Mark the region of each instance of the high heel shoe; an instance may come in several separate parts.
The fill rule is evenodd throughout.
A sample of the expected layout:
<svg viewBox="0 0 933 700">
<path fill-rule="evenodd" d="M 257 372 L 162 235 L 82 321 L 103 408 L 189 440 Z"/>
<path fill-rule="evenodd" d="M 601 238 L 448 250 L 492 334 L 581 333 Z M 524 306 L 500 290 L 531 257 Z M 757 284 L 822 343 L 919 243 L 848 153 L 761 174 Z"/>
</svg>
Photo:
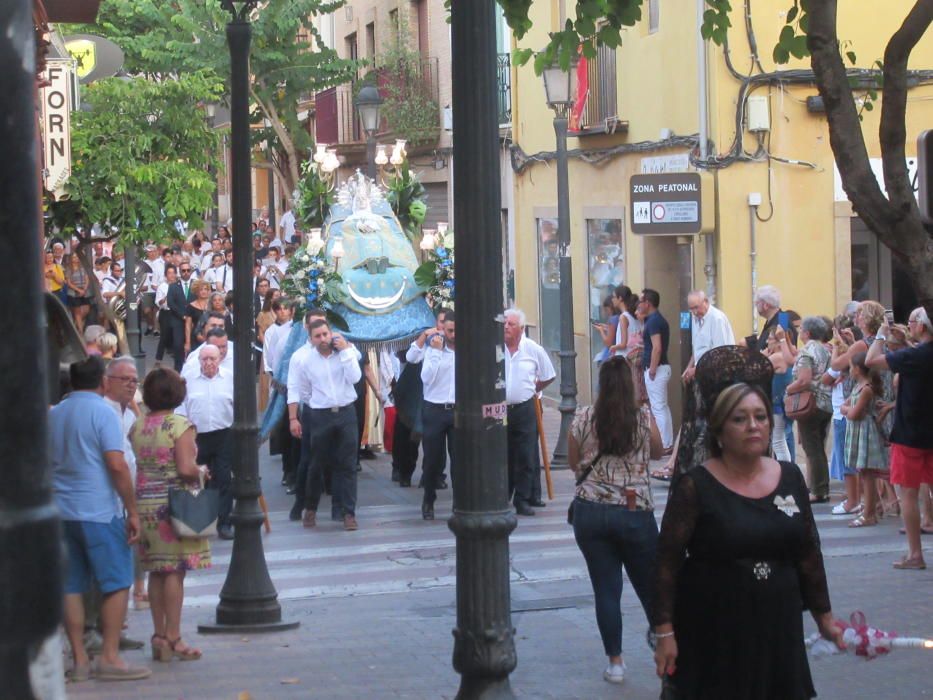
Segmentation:
<svg viewBox="0 0 933 700">
<path fill-rule="evenodd" d="M 163 635 L 157 634 L 152 634 L 150 642 L 152 659 L 164 663 L 170 662 L 173 656 L 173 650 L 167 638 Z M 156 643 L 157 640 L 163 640 L 163 643 L 159 644 Z"/>
<path fill-rule="evenodd" d="M 200 649 L 188 647 L 182 650 L 177 649 L 177 645 L 182 641 L 181 637 L 174 640 L 167 640 L 172 654 L 173 655 L 182 661 L 192 661 L 201 659 L 202 653 Z"/>
</svg>

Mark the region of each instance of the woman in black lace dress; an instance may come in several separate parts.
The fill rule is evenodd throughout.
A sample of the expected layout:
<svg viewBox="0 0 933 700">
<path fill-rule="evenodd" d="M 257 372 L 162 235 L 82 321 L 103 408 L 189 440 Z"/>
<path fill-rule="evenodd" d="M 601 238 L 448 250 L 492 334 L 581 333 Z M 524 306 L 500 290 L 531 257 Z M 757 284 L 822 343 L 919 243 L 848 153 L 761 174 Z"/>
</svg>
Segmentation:
<svg viewBox="0 0 933 700">
<path fill-rule="evenodd" d="M 807 488 L 797 465 L 766 458 L 772 424 L 770 403 L 761 388 L 740 382 L 719 393 L 708 416 L 709 460 L 679 477 L 667 506 L 659 538 L 653 618 L 657 640 L 657 673 L 664 679 L 665 697 L 680 700 L 801 700 L 816 697 L 806 657 L 801 611 L 809 609 L 822 635 L 843 647 L 840 630 L 834 626 L 817 530 L 810 507 Z"/>
</svg>

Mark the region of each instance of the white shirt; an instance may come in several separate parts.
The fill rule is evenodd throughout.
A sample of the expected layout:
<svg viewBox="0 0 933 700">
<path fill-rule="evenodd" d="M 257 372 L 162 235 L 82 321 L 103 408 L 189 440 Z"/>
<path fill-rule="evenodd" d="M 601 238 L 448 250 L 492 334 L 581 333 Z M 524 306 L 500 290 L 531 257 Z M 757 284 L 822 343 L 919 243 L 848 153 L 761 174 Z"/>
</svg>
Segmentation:
<svg viewBox="0 0 933 700">
<path fill-rule="evenodd" d="M 220 283 L 224 292 L 232 291 L 234 283 L 234 271 L 231 266 L 224 264 L 216 268 L 213 268 L 213 276 L 212 283 Z"/>
<path fill-rule="evenodd" d="M 293 325 L 293 321 L 289 321 L 281 325 L 273 324 L 267 328 L 264 335 L 263 350 L 263 362 L 265 371 L 271 373 L 276 371 L 281 355 L 281 351 Z"/>
<path fill-rule="evenodd" d="M 149 273 L 147 282 L 150 288 L 148 291 L 156 291 L 159 286 L 164 280 L 164 270 L 165 264 L 164 259 L 158 257 L 151 260 L 147 259 L 145 262 L 150 266 L 151 272 Z"/>
<path fill-rule="evenodd" d="M 187 388 L 185 400 L 174 412 L 179 415 L 186 416 L 194 425 L 199 434 L 211 432 L 231 427 L 234 419 L 234 393 L 232 373 L 221 367 L 213 378 L 207 378 L 200 371 L 194 376 L 186 377 Z"/>
<path fill-rule="evenodd" d="M 309 342 L 297 350 L 290 360 L 287 384 L 288 403 L 298 403 L 306 399 L 306 403 L 313 409 L 342 407 L 355 403 L 357 396 L 354 385 L 361 379 L 362 373 L 359 363 L 359 354 L 353 346 L 325 357 Z"/>
<path fill-rule="evenodd" d="M 425 352 L 428 346 L 427 340 L 426 340 L 423 347 L 418 346 L 417 342 L 413 341 L 406 353 L 406 362 L 410 364 L 417 364 L 422 362 L 424 358 Z"/>
<path fill-rule="evenodd" d="M 280 260 L 263 267 L 263 273 L 270 284 L 270 289 L 280 289 L 280 279 L 284 278 L 284 274 L 287 268 L 287 262 L 281 258 Z M 271 269 L 276 267 L 276 272 Z"/>
<path fill-rule="evenodd" d="M 212 261 L 213 255 L 218 252 L 210 249 L 201 256 L 200 265 L 200 269 L 205 273 L 212 268 Z M 223 255 L 222 253 L 219 254 Z"/>
<path fill-rule="evenodd" d="M 514 356 L 506 346 L 505 356 L 506 404 L 519 404 L 531 399 L 536 393 L 536 381 L 549 381 L 557 376 L 547 352 L 538 343 L 523 335 Z"/>
<path fill-rule="evenodd" d="M 627 319 L 628 323 L 627 328 L 627 347 L 615 351 L 615 356 L 622 356 L 626 357 L 631 353 L 635 346 L 631 345 L 633 334 L 641 333 L 643 330 L 643 322 L 634 317 L 630 312 L 624 311 L 618 318 L 616 329 L 615 344 L 620 345 L 622 334 L 623 318 Z"/>
<path fill-rule="evenodd" d="M 295 232 L 295 226 L 296 220 L 292 211 L 288 209 L 281 217 L 279 223 L 279 228 L 284 230 L 285 238 L 286 241 L 290 242 Z"/>
<path fill-rule="evenodd" d="M 187 357 L 181 371 L 181 376 L 187 380 L 200 374 L 200 364 L 199 353 L 201 345 L 199 345 L 190 352 Z M 228 340 L 227 353 L 221 362 L 220 367 L 232 376 L 234 369 L 234 342 Z"/>
<path fill-rule="evenodd" d="M 383 348 L 379 356 L 379 368 L 380 388 L 384 405 L 387 408 L 395 406 L 390 394 L 391 382 L 399 379 L 401 371 L 401 364 L 395 353 Z"/>
<path fill-rule="evenodd" d="M 426 348 L 421 373 L 423 384 L 423 397 L 425 401 L 437 404 L 451 404 L 455 402 L 455 352 L 445 347 L 441 350 L 431 347 Z"/>
<path fill-rule="evenodd" d="M 845 417 L 841 414 L 841 407 L 846 401 L 844 394 L 844 382 L 838 382 L 833 385 L 831 395 L 832 408 L 833 410 L 832 416 L 833 420 L 841 420 Z M 834 380 L 840 376 L 841 372 L 828 367 L 826 371 Z"/>
<path fill-rule="evenodd" d="M 167 294 L 169 285 L 165 280 L 159 284 L 155 294 L 155 304 L 160 309 L 167 309 Z"/>
<path fill-rule="evenodd" d="M 692 317 L 692 343 L 694 364 L 698 363 L 703 355 L 710 350 L 725 345 L 735 345 L 735 339 L 729 320 L 723 312 L 710 304 L 706 314 L 700 319 L 695 316 Z"/>
<path fill-rule="evenodd" d="M 101 293 L 116 292 L 123 290 L 125 283 L 125 278 L 121 276 L 120 278 L 115 278 L 109 275 L 104 277 L 101 284 Z"/>
<path fill-rule="evenodd" d="M 129 432 L 136 420 L 135 414 L 128 408 L 124 409 L 119 402 L 104 396 L 105 402 L 114 409 L 121 421 L 124 438 L 124 457 L 128 466 L 134 488 L 135 490 L 137 468 L 135 456 L 129 437 Z"/>
</svg>

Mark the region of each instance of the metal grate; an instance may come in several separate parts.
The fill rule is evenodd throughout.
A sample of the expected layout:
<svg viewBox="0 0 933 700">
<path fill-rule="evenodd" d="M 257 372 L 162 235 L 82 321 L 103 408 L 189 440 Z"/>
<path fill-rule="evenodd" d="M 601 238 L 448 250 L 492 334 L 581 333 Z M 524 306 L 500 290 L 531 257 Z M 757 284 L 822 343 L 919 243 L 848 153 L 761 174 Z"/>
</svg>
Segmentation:
<svg viewBox="0 0 933 700">
<path fill-rule="evenodd" d="M 509 53 L 499 53 L 497 59 L 497 83 L 498 87 L 497 94 L 498 116 L 498 123 L 501 125 L 510 125 L 512 120 L 511 109 L 511 62 Z"/>
</svg>

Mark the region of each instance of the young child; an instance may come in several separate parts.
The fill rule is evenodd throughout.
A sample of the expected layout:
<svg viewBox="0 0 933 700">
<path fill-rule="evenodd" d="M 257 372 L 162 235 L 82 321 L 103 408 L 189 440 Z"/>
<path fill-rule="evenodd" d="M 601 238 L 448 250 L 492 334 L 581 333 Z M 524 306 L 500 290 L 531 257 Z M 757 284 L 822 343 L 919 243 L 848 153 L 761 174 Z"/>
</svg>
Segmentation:
<svg viewBox="0 0 933 700">
<path fill-rule="evenodd" d="M 846 420 L 845 454 L 847 467 L 856 470 L 860 477 L 864 507 L 861 515 L 849 523 L 849 527 L 877 526 L 877 496 L 876 480 L 877 476 L 886 477 L 889 469 L 887 453 L 876 420 L 876 397 L 882 396 L 883 388 L 881 379 L 876 371 L 865 366 L 867 353 L 861 352 L 851 357 L 850 364 L 850 375 L 855 383 L 848 400 L 840 409 Z"/>
</svg>

